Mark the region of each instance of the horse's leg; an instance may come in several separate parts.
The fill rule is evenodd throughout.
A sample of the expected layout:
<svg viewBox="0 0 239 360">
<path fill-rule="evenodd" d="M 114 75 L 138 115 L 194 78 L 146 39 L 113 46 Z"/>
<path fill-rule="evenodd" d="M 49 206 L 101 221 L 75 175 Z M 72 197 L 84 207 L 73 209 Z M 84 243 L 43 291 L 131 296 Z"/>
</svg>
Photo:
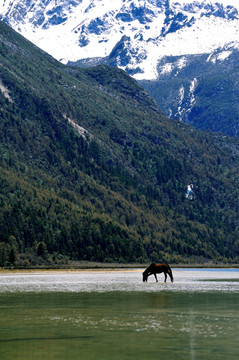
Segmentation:
<svg viewBox="0 0 239 360">
<path fill-rule="evenodd" d="M 167 273 L 165 271 L 164 276 L 165 274 L 165 278 L 164 282 L 166 282 L 167 278 Z"/>
<path fill-rule="evenodd" d="M 171 269 L 167 271 L 169 272 L 168 273 L 170 277 L 172 283 L 173 281 L 173 277 Z"/>
<path fill-rule="evenodd" d="M 171 280 L 172 283 L 173 281 L 173 277 L 171 269 L 169 268 L 167 271 L 167 273 L 169 276 Z"/>
<path fill-rule="evenodd" d="M 156 281 L 157 283 L 158 281 L 157 276 L 155 272 L 154 274 Z"/>
</svg>

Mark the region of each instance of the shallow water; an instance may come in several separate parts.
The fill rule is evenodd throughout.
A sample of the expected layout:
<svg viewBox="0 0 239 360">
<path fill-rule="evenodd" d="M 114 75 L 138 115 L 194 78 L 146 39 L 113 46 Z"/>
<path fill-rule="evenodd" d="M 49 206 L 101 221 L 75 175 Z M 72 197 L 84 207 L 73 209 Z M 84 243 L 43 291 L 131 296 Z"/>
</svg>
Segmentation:
<svg viewBox="0 0 239 360">
<path fill-rule="evenodd" d="M 108 292 L 117 291 L 130 292 L 134 291 L 147 292 L 157 292 L 161 291 L 180 292 L 203 292 L 212 291 L 239 292 L 239 269 L 173 269 L 174 281 L 172 284 L 169 279 L 164 283 L 164 275 L 158 275 L 159 282 L 156 283 L 154 277 L 150 276 L 147 283 L 142 283 L 142 270 L 137 269 L 133 270 L 75 271 L 50 273 L 46 272 L 35 273 L 25 273 L 0 275 L 0 293 L 5 292 L 100 292 Z"/>
<path fill-rule="evenodd" d="M 174 282 L 163 283 L 163 275 L 158 276 L 159 284 L 151 276 L 147 284 L 142 282 L 142 270 L 94 271 L 84 271 L 52 274 L 44 273 L 0 275 L 0 358 L 21 360 L 82 359 L 86 360 L 129 359 L 191 360 L 198 359 L 239 359 L 239 269 L 220 270 L 173 269 Z"/>
</svg>

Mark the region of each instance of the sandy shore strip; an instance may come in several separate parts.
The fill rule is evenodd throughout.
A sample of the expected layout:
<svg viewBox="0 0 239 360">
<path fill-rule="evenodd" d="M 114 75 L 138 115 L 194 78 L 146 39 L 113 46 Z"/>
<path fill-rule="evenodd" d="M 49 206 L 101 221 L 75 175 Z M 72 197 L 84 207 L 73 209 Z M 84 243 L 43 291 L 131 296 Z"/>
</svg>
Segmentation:
<svg viewBox="0 0 239 360">
<path fill-rule="evenodd" d="M 145 264 L 133 263 L 129 264 L 115 263 L 107 263 L 89 262 L 84 261 L 80 262 L 73 262 L 68 265 L 62 266 L 63 267 L 51 266 L 20 268 L 15 267 L 9 268 L 0 268 L 0 276 L 10 274 L 14 275 L 19 274 L 57 274 L 61 273 L 61 274 L 86 272 L 91 272 L 108 271 L 106 272 L 115 271 L 125 271 L 123 272 L 130 271 L 141 272 L 149 266 L 149 264 Z M 205 269 L 215 268 L 219 269 L 230 268 L 239 268 L 239 264 L 221 264 L 206 263 L 202 264 L 170 264 L 170 266 L 174 271 L 177 269 L 188 269 L 192 268 Z"/>
<path fill-rule="evenodd" d="M 46 275 L 66 274 L 70 274 L 88 272 L 94 273 L 95 272 L 141 272 L 145 269 L 135 267 L 130 268 L 126 267 L 125 268 L 121 267 L 120 268 L 110 267 L 102 267 L 98 268 L 93 268 L 61 269 L 38 269 L 40 268 L 32 269 L 1 269 L 0 267 L 0 276 L 7 275 L 32 275 L 41 275 L 48 274 Z"/>
</svg>

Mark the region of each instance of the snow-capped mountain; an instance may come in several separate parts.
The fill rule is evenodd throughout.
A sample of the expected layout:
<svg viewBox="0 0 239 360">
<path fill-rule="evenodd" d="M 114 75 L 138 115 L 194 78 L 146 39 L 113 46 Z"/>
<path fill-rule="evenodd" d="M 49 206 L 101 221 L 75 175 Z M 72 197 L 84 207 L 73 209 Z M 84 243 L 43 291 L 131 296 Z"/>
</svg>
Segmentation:
<svg viewBox="0 0 239 360">
<path fill-rule="evenodd" d="M 2 0 L 0 4 L 0 18 L 38 46 L 62 62 L 82 66 L 94 65 L 100 63 L 107 63 L 124 69 L 137 80 L 142 82 L 148 91 L 155 97 L 163 111 L 172 117 L 195 124 L 200 128 L 207 128 L 207 124 L 198 122 L 198 104 L 202 104 L 201 97 L 206 95 L 202 88 L 205 83 L 205 73 L 207 78 L 207 87 L 212 73 L 216 76 L 217 72 L 226 74 L 237 62 L 239 51 L 239 0 L 233 0 L 133 0 Z M 220 120 L 217 115 L 211 114 L 214 123 L 211 129 L 220 130 Z M 229 134 L 239 132 L 239 124 L 234 119 L 233 128 L 224 131 Z M 236 108 L 236 119 L 239 118 Z"/>
<path fill-rule="evenodd" d="M 176 56 L 188 54 L 196 54 L 209 53 L 219 47 L 223 47 L 227 43 L 232 42 L 238 47 L 239 35 L 239 2 L 235 0 L 200 0 L 196 1 L 190 0 L 140 0 L 136 1 L 128 0 L 34 0 L 2 0 L 0 7 L 1 18 L 27 38 L 57 59 L 65 63 L 69 61 L 76 61 L 80 59 L 109 56 L 116 45 L 120 42 L 121 50 L 116 59 L 117 65 L 130 73 L 137 79 L 154 79 L 158 77 L 157 66 L 159 59 L 165 56 Z M 185 66 L 182 61 L 179 66 Z M 167 65 L 164 71 L 168 71 Z"/>
</svg>

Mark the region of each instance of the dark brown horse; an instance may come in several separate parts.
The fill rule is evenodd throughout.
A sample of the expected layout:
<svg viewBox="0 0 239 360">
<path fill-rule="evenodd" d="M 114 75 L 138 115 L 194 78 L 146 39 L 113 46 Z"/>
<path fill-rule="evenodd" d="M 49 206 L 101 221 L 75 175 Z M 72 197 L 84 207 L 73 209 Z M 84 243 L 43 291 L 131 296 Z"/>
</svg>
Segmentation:
<svg viewBox="0 0 239 360">
<path fill-rule="evenodd" d="M 157 283 L 158 281 L 156 274 L 164 273 L 165 277 L 164 283 L 167 279 L 167 274 L 170 276 L 171 280 L 171 282 L 173 282 L 173 278 L 172 271 L 169 265 L 165 263 L 162 263 L 158 264 L 152 263 L 143 273 L 143 282 L 147 282 L 148 276 L 152 275 L 156 276 L 155 277 Z"/>
</svg>

